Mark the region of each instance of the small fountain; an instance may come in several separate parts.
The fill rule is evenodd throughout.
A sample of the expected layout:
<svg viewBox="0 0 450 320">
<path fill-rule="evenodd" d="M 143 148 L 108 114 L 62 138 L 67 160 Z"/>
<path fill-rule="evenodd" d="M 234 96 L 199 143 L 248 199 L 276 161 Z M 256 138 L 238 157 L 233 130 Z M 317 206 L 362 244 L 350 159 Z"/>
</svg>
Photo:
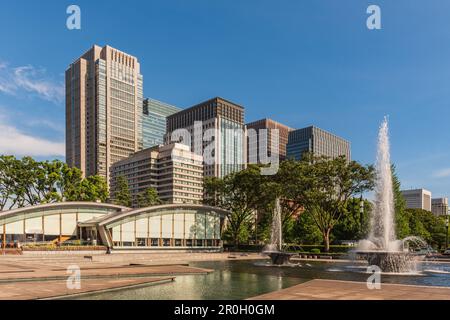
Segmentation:
<svg viewBox="0 0 450 320">
<path fill-rule="evenodd" d="M 370 226 L 370 231 L 368 239 L 360 240 L 356 254 L 367 260 L 370 265 L 377 265 L 383 272 L 400 273 L 411 272 L 415 270 L 416 261 L 418 256 L 408 251 L 408 243 L 412 241 L 427 245 L 424 241 L 416 237 L 409 237 L 402 240 L 396 239 L 394 216 L 395 212 L 393 190 L 390 155 L 390 149 L 388 131 L 388 122 L 386 117 L 380 128 L 378 136 L 378 143 L 376 167 L 376 174 L 375 207 L 371 217 Z"/>
<path fill-rule="evenodd" d="M 280 200 L 281 199 L 277 198 L 273 214 L 272 220 L 271 235 L 270 244 L 266 245 L 263 250 L 262 253 L 270 257 L 273 265 L 283 265 L 288 264 L 290 259 L 293 254 L 282 251 L 282 230 L 281 209 Z"/>
</svg>

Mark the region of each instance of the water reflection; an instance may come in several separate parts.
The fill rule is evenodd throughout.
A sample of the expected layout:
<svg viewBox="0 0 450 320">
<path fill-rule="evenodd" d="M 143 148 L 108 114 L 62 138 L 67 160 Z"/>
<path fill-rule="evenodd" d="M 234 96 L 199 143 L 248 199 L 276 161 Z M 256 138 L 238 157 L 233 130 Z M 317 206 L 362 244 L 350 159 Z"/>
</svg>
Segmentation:
<svg viewBox="0 0 450 320">
<path fill-rule="evenodd" d="M 364 271 L 365 267 L 333 262 L 313 262 L 294 267 L 271 267 L 255 265 L 255 261 L 216 261 L 212 262 L 196 262 L 189 265 L 216 270 L 208 275 L 177 276 L 175 281 L 170 283 L 107 293 L 101 293 L 82 297 L 78 299 L 126 299 L 147 300 L 170 299 L 243 299 L 281 289 L 313 279 L 330 279 L 356 281 L 367 281 L 367 275 Z M 382 275 L 382 282 L 420 285 L 443 286 L 450 287 L 450 264 L 428 264 L 424 263 L 423 274 L 407 276 L 389 275 Z"/>
</svg>

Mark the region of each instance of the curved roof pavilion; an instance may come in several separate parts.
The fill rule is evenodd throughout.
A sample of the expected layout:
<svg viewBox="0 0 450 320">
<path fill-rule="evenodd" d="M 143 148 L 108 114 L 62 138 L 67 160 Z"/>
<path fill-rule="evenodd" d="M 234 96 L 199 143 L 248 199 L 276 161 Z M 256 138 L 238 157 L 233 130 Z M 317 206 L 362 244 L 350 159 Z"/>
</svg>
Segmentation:
<svg viewBox="0 0 450 320">
<path fill-rule="evenodd" d="M 106 203 L 86 202 L 60 202 L 26 207 L 0 212 L 0 228 L 2 247 L 16 242 L 25 243 L 51 242 L 63 245 L 77 239 L 77 243 L 99 244 L 116 249 L 218 249 L 221 245 L 221 233 L 225 217 L 228 212 L 220 208 L 195 204 L 165 204 L 136 209 Z"/>
</svg>

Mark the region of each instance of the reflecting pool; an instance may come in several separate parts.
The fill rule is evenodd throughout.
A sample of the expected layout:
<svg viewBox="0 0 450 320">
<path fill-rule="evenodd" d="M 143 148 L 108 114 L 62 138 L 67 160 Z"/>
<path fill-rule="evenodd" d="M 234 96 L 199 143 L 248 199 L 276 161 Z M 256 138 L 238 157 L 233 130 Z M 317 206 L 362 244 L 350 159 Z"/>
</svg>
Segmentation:
<svg viewBox="0 0 450 320">
<path fill-rule="evenodd" d="M 183 299 L 243 299 L 281 289 L 314 279 L 327 279 L 357 281 L 367 281 L 366 267 L 362 265 L 358 266 L 341 262 L 302 262 L 298 265 L 284 266 L 272 266 L 267 264 L 267 260 L 256 261 L 252 260 L 239 260 L 237 261 L 224 261 L 196 262 L 190 263 L 191 266 L 212 269 L 216 271 L 206 275 L 195 275 L 177 276 L 174 282 L 138 288 L 80 296 L 76 299 L 130 299 L 134 300 Z M 419 273 L 406 275 L 383 274 L 381 280 L 385 283 L 392 283 L 434 286 L 445 286 L 450 287 L 450 263 L 422 263 Z"/>
</svg>

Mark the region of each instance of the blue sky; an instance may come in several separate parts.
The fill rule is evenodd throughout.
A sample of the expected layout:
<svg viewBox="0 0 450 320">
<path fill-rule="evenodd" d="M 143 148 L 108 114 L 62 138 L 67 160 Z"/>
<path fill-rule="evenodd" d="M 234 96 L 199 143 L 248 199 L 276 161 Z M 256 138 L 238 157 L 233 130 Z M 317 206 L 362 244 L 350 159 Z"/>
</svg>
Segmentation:
<svg viewBox="0 0 450 320">
<path fill-rule="evenodd" d="M 40 159 L 64 158 L 64 71 L 70 63 L 93 44 L 110 45 L 138 57 L 144 77 L 144 95 L 182 107 L 186 107 L 214 96 L 221 96 L 246 107 L 246 122 L 265 117 L 269 117 L 293 127 L 299 128 L 313 124 L 352 141 L 352 158 L 365 163 L 373 163 L 375 156 L 377 129 L 385 114 L 390 116 L 392 155 L 404 188 L 423 187 L 431 190 L 434 196 L 450 196 L 450 2 L 445 0 L 416 1 L 412 0 L 380 1 L 349 0 L 345 1 L 324 0 L 284 1 L 251 0 L 241 1 L 208 0 L 128 1 L 2 1 L 0 16 L 0 153 L 30 154 Z M 82 29 L 70 31 L 66 27 L 66 7 L 74 3 L 81 7 Z M 380 5 L 382 17 L 382 30 L 369 31 L 366 26 L 368 4 Z"/>
</svg>

